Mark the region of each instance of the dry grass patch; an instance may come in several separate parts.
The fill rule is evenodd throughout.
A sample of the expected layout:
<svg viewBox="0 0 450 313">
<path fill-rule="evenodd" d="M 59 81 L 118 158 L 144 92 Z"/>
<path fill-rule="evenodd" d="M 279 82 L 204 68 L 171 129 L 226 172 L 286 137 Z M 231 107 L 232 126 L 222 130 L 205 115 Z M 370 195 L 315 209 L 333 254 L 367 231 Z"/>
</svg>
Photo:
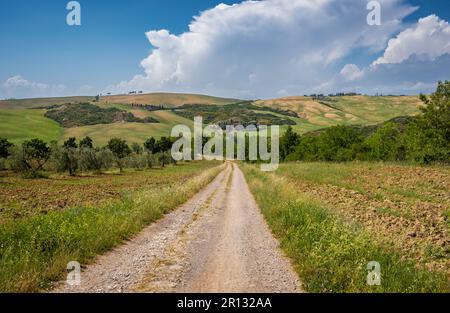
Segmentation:
<svg viewBox="0 0 450 313">
<path fill-rule="evenodd" d="M 102 97 L 102 102 L 114 103 L 129 104 L 137 103 L 139 104 L 160 105 L 164 105 L 168 107 L 177 107 L 186 104 L 227 104 L 232 103 L 240 101 L 239 100 L 227 98 L 222 98 L 210 96 L 194 94 L 161 93 L 152 93 L 150 94 L 126 95 L 117 95 Z"/>
</svg>

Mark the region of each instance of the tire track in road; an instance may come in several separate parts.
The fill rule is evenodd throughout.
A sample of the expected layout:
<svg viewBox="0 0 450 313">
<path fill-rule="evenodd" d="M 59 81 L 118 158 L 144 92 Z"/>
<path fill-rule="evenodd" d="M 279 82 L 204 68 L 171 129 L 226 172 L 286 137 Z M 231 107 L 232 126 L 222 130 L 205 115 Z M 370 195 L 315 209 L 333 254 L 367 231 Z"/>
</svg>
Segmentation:
<svg viewBox="0 0 450 313">
<path fill-rule="evenodd" d="M 146 229 L 134 239 L 122 246 L 98 258 L 96 263 L 87 267 L 83 273 L 81 286 L 73 288 L 61 284 L 56 292 L 209 292 L 242 292 L 246 293 L 267 292 L 302 292 L 301 284 L 289 261 L 282 252 L 277 241 L 272 235 L 248 187 L 242 172 L 236 164 L 228 163 L 225 169 L 211 183 L 185 204 Z"/>
<path fill-rule="evenodd" d="M 196 213 L 211 196 L 223 183 L 223 181 L 231 170 L 228 166 L 208 185 L 183 205 L 166 215 L 158 221 L 152 224 L 139 233 L 135 238 L 116 248 L 98 257 L 93 265 L 89 265 L 81 272 L 81 284 L 78 286 L 68 286 L 65 281 L 58 282 L 52 292 L 61 293 L 101 293 L 124 292 L 132 292 L 136 285 L 140 283 L 148 273 L 148 268 L 165 255 L 168 246 L 173 242 L 177 240 L 181 232 Z"/>
</svg>

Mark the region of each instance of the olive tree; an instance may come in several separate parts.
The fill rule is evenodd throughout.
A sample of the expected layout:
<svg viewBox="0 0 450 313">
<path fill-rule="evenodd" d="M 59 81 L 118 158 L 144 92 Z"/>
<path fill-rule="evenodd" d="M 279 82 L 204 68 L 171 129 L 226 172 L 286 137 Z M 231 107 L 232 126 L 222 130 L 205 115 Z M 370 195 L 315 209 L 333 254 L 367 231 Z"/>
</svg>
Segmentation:
<svg viewBox="0 0 450 313">
<path fill-rule="evenodd" d="M 12 169 L 18 172 L 26 173 L 30 175 L 30 177 L 39 177 L 38 173 L 44 169 L 44 166 L 48 161 L 51 155 L 51 150 L 49 146 L 43 141 L 39 139 L 32 139 L 22 143 L 21 147 L 18 147 L 12 150 L 11 161 L 11 165 Z"/>
<path fill-rule="evenodd" d="M 130 155 L 132 151 L 126 142 L 126 141 L 119 138 L 112 138 L 108 143 L 107 147 L 113 154 L 115 158 L 116 163 L 119 168 L 121 173 L 123 170 L 123 159 Z"/>
<path fill-rule="evenodd" d="M 88 148 L 80 148 L 79 164 L 82 171 L 90 171 L 99 172 L 102 170 L 106 170 L 112 167 L 114 160 L 114 156 L 110 150 L 106 148 Z"/>
</svg>

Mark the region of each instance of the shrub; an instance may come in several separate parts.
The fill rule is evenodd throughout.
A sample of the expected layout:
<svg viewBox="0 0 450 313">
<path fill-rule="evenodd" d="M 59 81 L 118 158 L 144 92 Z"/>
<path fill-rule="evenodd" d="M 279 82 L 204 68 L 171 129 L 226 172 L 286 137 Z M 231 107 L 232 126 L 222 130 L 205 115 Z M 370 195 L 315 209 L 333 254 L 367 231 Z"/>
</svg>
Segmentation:
<svg viewBox="0 0 450 313">
<path fill-rule="evenodd" d="M 10 154 L 9 161 L 11 170 L 12 170 L 17 173 L 23 173 L 27 171 L 27 169 L 23 161 L 23 149 L 20 147 L 14 147 L 10 150 Z"/>
<path fill-rule="evenodd" d="M 13 145 L 13 144 L 8 141 L 8 140 L 4 138 L 0 138 L 0 158 L 6 159 L 10 154 L 10 151 L 9 151 Z"/>
<path fill-rule="evenodd" d="M 296 148 L 300 141 L 300 136 L 296 133 L 293 130 L 291 126 L 289 126 L 287 130 L 283 136 L 281 137 L 280 144 L 280 156 L 281 160 L 286 160 L 287 156 L 293 152 Z"/>
<path fill-rule="evenodd" d="M 361 144 L 363 140 L 362 134 L 352 127 L 344 126 L 335 126 L 327 129 L 320 137 L 318 144 L 318 154 L 319 160 L 326 161 L 334 161 L 341 162 L 354 160 L 357 154 L 361 148 Z"/>
<path fill-rule="evenodd" d="M 158 162 L 157 157 L 152 153 L 149 152 L 145 154 L 147 165 L 148 168 L 151 168 L 155 166 Z"/>
<path fill-rule="evenodd" d="M 318 142 L 319 138 L 310 136 L 300 137 L 299 143 L 296 148 L 294 152 L 287 157 L 287 161 L 293 161 L 297 160 L 302 161 L 314 161 L 318 160 Z"/>
<path fill-rule="evenodd" d="M 129 155 L 129 156 L 125 158 L 124 163 L 125 167 L 129 168 L 142 169 L 146 168 L 148 165 L 147 157 L 145 154 L 141 154 L 133 153 Z"/>
<path fill-rule="evenodd" d="M 364 145 L 367 149 L 366 154 L 366 158 L 370 160 L 395 161 L 401 161 L 405 159 L 405 148 L 403 144 L 403 137 L 400 128 L 398 124 L 391 123 L 387 123 L 372 135 L 365 140 Z"/>
<path fill-rule="evenodd" d="M 111 168 L 114 162 L 114 156 L 110 150 L 105 148 L 100 149 L 98 148 L 87 148 L 85 147 L 80 149 L 79 164 L 81 171 L 95 171 L 97 172 Z"/>
</svg>

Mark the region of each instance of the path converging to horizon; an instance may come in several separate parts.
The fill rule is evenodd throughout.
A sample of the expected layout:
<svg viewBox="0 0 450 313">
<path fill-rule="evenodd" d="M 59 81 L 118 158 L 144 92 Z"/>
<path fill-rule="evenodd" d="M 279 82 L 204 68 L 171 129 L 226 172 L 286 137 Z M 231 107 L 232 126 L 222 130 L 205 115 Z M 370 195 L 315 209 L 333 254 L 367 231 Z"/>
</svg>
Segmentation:
<svg viewBox="0 0 450 313">
<path fill-rule="evenodd" d="M 59 292 L 210 292 L 302 292 L 301 284 L 289 261 L 283 254 L 276 239 L 272 235 L 248 187 L 243 174 L 236 164 L 228 163 L 223 171 L 207 186 L 185 204 L 168 214 L 162 219 L 143 230 L 136 238 L 97 258 L 95 263 L 86 267 L 81 274 L 81 285 L 72 287 L 61 281 L 54 291 Z"/>
</svg>

